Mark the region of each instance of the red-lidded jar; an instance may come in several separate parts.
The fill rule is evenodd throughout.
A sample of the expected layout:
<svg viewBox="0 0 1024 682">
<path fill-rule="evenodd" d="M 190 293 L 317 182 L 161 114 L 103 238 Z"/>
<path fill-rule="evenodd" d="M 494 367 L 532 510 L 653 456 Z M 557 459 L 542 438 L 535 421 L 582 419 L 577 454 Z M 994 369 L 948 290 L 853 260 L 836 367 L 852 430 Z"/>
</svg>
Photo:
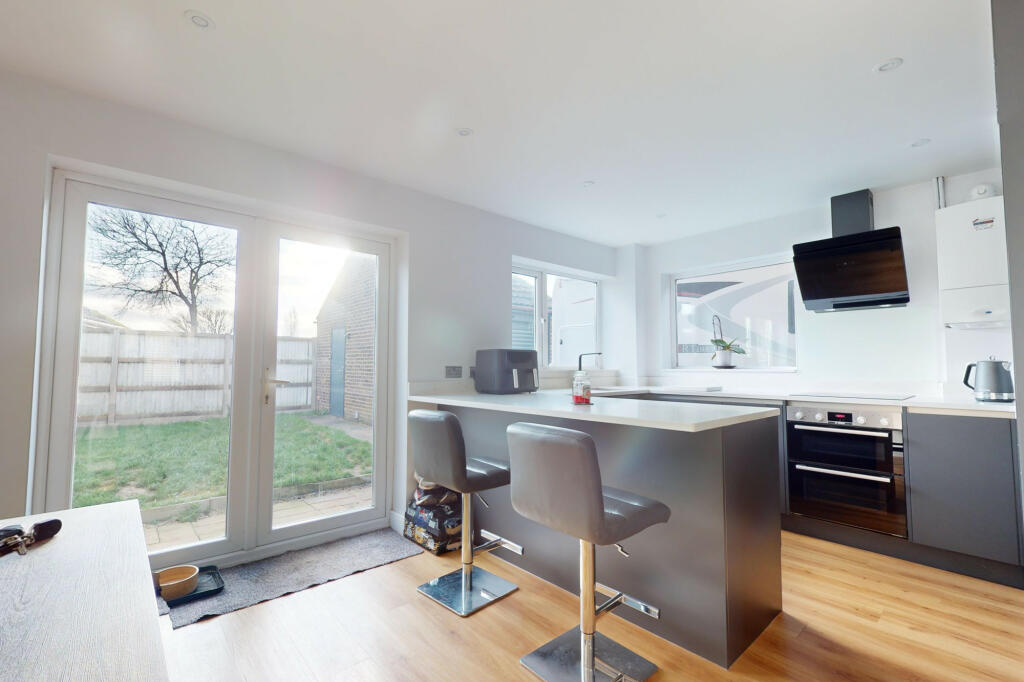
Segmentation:
<svg viewBox="0 0 1024 682">
<path fill-rule="evenodd" d="M 591 383 L 588 374 L 583 371 L 577 371 L 574 375 L 573 379 L 572 394 L 574 404 L 583 404 L 587 405 L 591 404 Z"/>
</svg>

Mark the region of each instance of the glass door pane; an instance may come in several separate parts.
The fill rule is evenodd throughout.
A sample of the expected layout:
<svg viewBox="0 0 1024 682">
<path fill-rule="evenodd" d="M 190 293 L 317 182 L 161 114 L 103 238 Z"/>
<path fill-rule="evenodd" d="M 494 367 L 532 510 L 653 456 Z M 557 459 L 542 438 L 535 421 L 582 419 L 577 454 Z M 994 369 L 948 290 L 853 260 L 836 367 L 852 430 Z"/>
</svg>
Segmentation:
<svg viewBox="0 0 1024 682">
<path fill-rule="evenodd" d="M 549 367 L 575 367 L 581 353 L 597 352 L 597 286 L 595 282 L 548 274 L 545 278 L 546 293 L 543 312 L 548 336 L 546 340 L 547 356 L 544 360 Z M 585 358 L 585 364 L 595 366 L 596 356 Z"/>
<path fill-rule="evenodd" d="M 378 256 L 289 238 L 278 240 L 278 284 L 274 376 L 268 378 L 274 397 L 272 528 L 277 528 L 373 508 L 374 434 L 377 376 Z"/>
<path fill-rule="evenodd" d="M 89 202 L 87 209 L 84 269 L 78 355 L 72 497 L 74 507 L 138 498 L 141 507 L 147 543 L 151 552 L 225 537 L 235 321 L 237 234 L 234 229 Z"/>
<path fill-rule="evenodd" d="M 536 349 L 537 336 L 536 327 L 537 277 L 521 273 L 513 272 L 511 281 L 512 287 L 511 322 L 512 324 L 511 347 L 517 349 L 532 350 Z"/>
</svg>

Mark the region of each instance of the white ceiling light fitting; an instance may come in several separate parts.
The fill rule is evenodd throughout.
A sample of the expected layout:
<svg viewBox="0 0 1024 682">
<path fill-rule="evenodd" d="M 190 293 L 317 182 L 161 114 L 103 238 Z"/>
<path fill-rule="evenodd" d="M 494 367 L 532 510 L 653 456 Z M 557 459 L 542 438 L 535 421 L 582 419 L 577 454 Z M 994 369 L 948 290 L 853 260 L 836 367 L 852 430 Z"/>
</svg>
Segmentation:
<svg viewBox="0 0 1024 682">
<path fill-rule="evenodd" d="M 186 19 L 192 26 L 201 30 L 210 30 L 215 28 L 215 24 L 211 18 L 199 11 L 190 9 L 184 12 L 184 16 Z"/>
<path fill-rule="evenodd" d="M 917 148 L 922 147 L 928 144 L 932 141 L 930 138 L 920 138 L 913 141 L 910 145 L 913 148 Z"/>
<path fill-rule="evenodd" d="M 584 188 L 588 188 L 592 187 L 596 184 L 594 180 L 585 180 L 581 183 Z"/>
<path fill-rule="evenodd" d="M 660 220 L 660 219 L 664 219 L 667 215 L 667 214 L 663 212 L 661 213 L 656 214 L 656 218 Z"/>
<path fill-rule="evenodd" d="M 893 57 L 874 66 L 873 71 L 877 73 L 885 73 L 893 71 L 903 65 L 904 59 L 900 57 Z"/>
<path fill-rule="evenodd" d="M 467 137 L 472 135 L 474 131 L 470 128 L 457 128 L 455 131 L 457 135 L 463 137 Z"/>
</svg>

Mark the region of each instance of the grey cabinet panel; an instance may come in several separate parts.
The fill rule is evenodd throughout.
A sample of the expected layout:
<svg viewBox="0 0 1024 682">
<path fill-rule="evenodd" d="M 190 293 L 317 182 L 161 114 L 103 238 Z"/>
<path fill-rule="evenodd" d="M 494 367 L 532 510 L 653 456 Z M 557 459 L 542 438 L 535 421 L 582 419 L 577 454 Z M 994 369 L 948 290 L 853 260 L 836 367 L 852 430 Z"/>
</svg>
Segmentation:
<svg viewBox="0 0 1024 682">
<path fill-rule="evenodd" d="M 1019 563 L 1019 550 L 1017 478 L 1011 431 L 1015 424 L 1013 420 L 988 418 L 930 415 L 909 413 L 905 427 L 908 493 L 910 508 L 911 541 L 917 543 L 1012 564 Z"/>
<path fill-rule="evenodd" d="M 622 396 L 638 399 L 673 402 L 687 402 L 725 404 L 729 405 L 761 407 L 777 407 L 781 412 L 778 420 L 779 484 L 779 492 L 780 508 L 784 514 L 789 512 L 788 475 L 786 452 L 786 435 L 787 431 L 786 416 L 786 403 L 781 401 L 763 400 L 745 401 L 737 399 L 710 396 L 686 395 L 646 394 L 642 395 Z"/>
</svg>

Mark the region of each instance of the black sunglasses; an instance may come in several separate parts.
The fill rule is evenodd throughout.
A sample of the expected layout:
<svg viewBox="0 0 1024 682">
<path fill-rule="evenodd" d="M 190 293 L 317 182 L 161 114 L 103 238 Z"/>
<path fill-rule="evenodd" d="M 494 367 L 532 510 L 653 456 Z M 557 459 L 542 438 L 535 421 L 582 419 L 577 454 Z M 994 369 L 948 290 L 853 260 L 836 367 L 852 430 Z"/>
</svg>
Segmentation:
<svg viewBox="0 0 1024 682">
<path fill-rule="evenodd" d="M 62 522 L 58 519 L 51 519 L 33 524 L 27 531 L 21 525 L 14 525 L 0 528 L 0 556 L 13 552 L 24 555 L 29 547 L 35 544 L 47 541 L 56 535 L 62 527 Z"/>
</svg>

